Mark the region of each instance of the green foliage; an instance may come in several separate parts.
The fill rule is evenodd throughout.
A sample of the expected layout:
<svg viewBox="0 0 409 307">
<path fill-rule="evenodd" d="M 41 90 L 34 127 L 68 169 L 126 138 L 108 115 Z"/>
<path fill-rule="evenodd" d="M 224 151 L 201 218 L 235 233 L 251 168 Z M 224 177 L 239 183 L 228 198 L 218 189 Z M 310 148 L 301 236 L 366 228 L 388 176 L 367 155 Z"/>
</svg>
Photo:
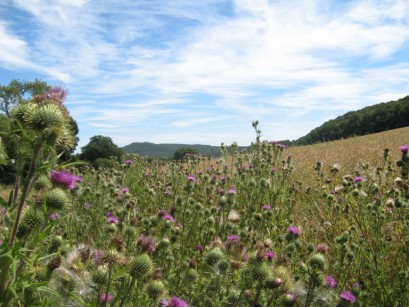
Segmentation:
<svg viewBox="0 0 409 307">
<path fill-rule="evenodd" d="M 123 154 L 122 150 L 114 143 L 110 137 L 99 135 L 91 137 L 90 142 L 85 146 L 81 148 L 81 153 L 80 158 L 87 161 L 94 163 L 98 158 L 111 159 L 115 159 L 119 160 Z"/>
<path fill-rule="evenodd" d="M 45 269 L 40 267 L 34 268 L 37 255 L 34 255 L 34 259 L 26 260 L 31 257 L 33 247 L 38 245 L 47 235 L 52 227 L 48 223 L 48 217 L 64 207 L 70 201 L 64 190 L 60 190 L 56 193 L 48 192 L 44 202 L 32 202 L 32 192 L 36 186 L 37 180 L 49 172 L 51 167 L 55 167 L 59 157 L 58 152 L 65 149 L 69 150 L 73 148 L 75 136 L 69 128 L 70 118 L 63 104 L 66 93 L 62 88 L 54 88 L 41 96 L 37 96 L 31 101 L 18 103 L 9 114 L 9 118 L 1 117 L 5 125 L 3 132 L 8 132 L 10 143 L 6 144 L 10 149 L 10 144 L 15 144 L 14 151 L 9 151 L 16 155 L 10 157 L 12 161 L 15 181 L 6 208 L 2 208 L 2 216 L 8 215 L 6 219 L 0 218 L 1 233 L 4 237 L 0 246 L 0 303 L 6 306 L 15 298 L 19 298 L 12 305 L 19 305 L 24 296 L 25 305 L 31 305 L 32 293 L 40 291 L 37 282 L 42 282 L 47 279 L 48 275 Z M 23 268 L 26 263 L 31 267 L 28 271 L 22 272 Z M 41 184 L 44 189 L 48 185 Z M 20 293 L 25 293 L 19 299 Z M 47 202 L 53 206 L 48 207 Z"/>
<path fill-rule="evenodd" d="M 179 160 L 179 161 L 184 159 L 188 155 L 197 155 L 198 153 L 198 152 L 195 148 L 191 147 L 184 147 L 186 148 L 181 148 L 175 151 L 174 156 L 173 155 L 174 160 Z"/>
<path fill-rule="evenodd" d="M 305 145 L 347 138 L 354 136 L 358 136 L 380 132 L 409 126 L 409 95 L 396 101 L 391 101 L 386 103 L 382 103 L 363 108 L 357 111 L 349 112 L 335 119 L 326 122 L 322 125 L 314 129 L 306 135 L 293 142 L 296 145 Z"/>
<path fill-rule="evenodd" d="M 46 82 L 36 79 L 33 81 L 21 81 L 14 79 L 7 85 L 0 85 L 0 111 L 4 113 L 6 116 L 10 116 L 10 113 L 13 107 L 37 95 L 42 94 L 51 88 Z"/>
<path fill-rule="evenodd" d="M 115 160 L 103 158 L 98 158 L 94 161 L 94 165 L 97 169 L 106 168 L 112 168 L 116 165 Z"/>
<path fill-rule="evenodd" d="M 221 155 L 220 148 L 219 146 L 203 145 L 196 144 L 192 145 L 184 144 L 155 144 L 147 142 L 135 142 L 121 148 L 127 153 L 133 153 L 138 154 L 142 156 L 154 157 L 167 158 L 173 158 L 175 151 L 184 148 L 188 147 L 193 148 L 196 152 L 206 156 L 210 156 L 217 157 Z"/>
</svg>

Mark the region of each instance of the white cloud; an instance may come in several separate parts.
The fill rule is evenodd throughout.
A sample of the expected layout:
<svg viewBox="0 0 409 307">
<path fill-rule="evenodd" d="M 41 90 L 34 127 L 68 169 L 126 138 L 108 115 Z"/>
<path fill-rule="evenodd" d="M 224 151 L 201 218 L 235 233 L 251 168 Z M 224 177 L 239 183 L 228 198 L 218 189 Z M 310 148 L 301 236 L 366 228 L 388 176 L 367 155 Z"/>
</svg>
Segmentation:
<svg viewBox="0 0 409 307">
<path fill-rule="evenodd" d="M 7 23 L 3 21 L 0 21 L 0 61 L 4 64 L 8 66 L 12 66 L 14 65 L 18 67 L 26 66 L 27 64 L 28 50 L 26 42 L 22 39 L 14 35 L 8 31 L 7 27 Z"/>
<path fill-rule="evenodd" d="M 309 123 L 293 124 L 298 119 L 306 120 L 307 116 L 319 111 L 333 114 L 400 97 L 408 93 L 409 75 L 408 58 L 397 53 L 407 50 L 409 38 L 409 3 L 403 0 L 389 1 L 350 1 L 346 2 L 318 0 L 300 1 L 236 0 L 231 2 L 214 0 L 200 1 L 114 1 L 58 0 L 51 4 L 44 0 L 14 0 L 16 7 L 30 14 L 28 21 L 30 31 L 22 29 L 16 34 L 17 23 L 0 21 L 0 61 L 6 66 L 27 69 L 45 74 L 58 81 L 67 83 L 72 95 L 69 102 L 73 115 L 79 117 L 80 126 L 117 130 L 120 126 L 130 127 L 137 122 L 162 123 L 161 127 L 180 129 L 175 132 L 158 133 L 149 129 L 149 137 L 157 140 L 184 137 L 193 141 L 197 126 L 214 125 L 223 137 L 230 139 L 235 132 L 247 141 L 244 131 L 254 118 L 268 123 L 271 116 L 279 121 L 268 128 L 291 138 L 299 138 Z M 195 95 L 211 108 L 200 114 L 192 110 L 197 104 Z M 221 132 L 233 123 L 240 123 L 241 130 Z M 211 140 L 211 134 L 199 133 L 205 142 Z M 230 10 L 223 13 L 219 6 L 232 4 Z M 181 128 L 196 129 L 193 134 L 184 134 Z"/>
</svg>

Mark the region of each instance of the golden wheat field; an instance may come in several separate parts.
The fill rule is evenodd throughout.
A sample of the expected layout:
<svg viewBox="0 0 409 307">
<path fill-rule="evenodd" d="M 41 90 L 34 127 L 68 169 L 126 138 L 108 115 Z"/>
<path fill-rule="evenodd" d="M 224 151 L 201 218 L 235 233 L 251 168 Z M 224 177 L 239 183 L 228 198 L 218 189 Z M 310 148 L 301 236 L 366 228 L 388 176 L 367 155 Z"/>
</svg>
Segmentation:
<svg viewBox="0 0 409 307">
<path fill-rule="evenodd" d="M 293 175 L 297 178 L 309 181 L 315 174 L 313 169 L 319 160 L 323 165 L 323 171 L 329 171 L 332 164 L 339 164 L 341 174 L 351 173 L 356 169 L 359 163 L 368 163 L 372 167 L 382 166 L 384 150 L 389 148 L 390 154 L 390 160 L 394 162 L 400 159 L 401 153 L 399 147 L 405 144 L 409 144 L 409 127 L 405 127 L 384 132 L 329 142 L 311 145 L 287 148 L 284 152 L 284 157 L 290 154 L 296 169 Z"/>
</svg>

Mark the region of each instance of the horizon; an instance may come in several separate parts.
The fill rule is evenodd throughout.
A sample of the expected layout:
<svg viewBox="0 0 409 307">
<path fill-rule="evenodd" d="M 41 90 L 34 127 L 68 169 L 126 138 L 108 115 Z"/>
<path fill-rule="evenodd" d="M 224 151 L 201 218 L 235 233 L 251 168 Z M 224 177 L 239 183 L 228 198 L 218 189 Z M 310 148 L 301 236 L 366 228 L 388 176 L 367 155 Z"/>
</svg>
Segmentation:
<svg viewBox="0 0 409 307">
<path fill-rule="evenodd" d="M 409 94 L 409 2 L 401 0 L 381 1 L 313 1 L 223 0 L 205 0 L 198 2 L 183 0 L 171 3 L 157 0 L 136 2 L 132 1 L 59 0 L 50 5 L 46 0 L 6 0 L 0 7 L 0 85 L 8 85 L 12 79 L 31 81 L 37 78 L 53 86 L 62 86 L 69 91 L 65 106 L 78 124 L 80 141 L 76 151 L 89 142 L 90 137 L 97 135 L 109 136 L 120 148 L 135 142 L 218 146 L 235 142 L 240 146 L 247 146 L 256 139 L 252 122 L 258 120 L 263 140 L 296 140 L 327 121 L 352 111 L 376 104 L 401 99 Z"/>
</svg>

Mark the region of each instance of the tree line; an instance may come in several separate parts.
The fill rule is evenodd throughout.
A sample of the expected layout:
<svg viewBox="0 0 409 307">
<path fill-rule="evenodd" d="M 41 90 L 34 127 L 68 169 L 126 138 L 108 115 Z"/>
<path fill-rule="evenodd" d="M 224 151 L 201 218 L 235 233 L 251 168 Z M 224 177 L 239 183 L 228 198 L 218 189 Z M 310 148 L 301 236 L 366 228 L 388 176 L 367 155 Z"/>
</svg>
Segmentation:
<svg viewBox="0 0 409 307">
<path fill-rule="evenodd" d="M 292 145 L 305 145 L 336 140 L 347 138 L 354 136 L 360 136 L 409 126 L 409 95 L 396 101 L 391 101 L 386 103 L 382 103 L 366 107 L 356 111 L 349 112 L 332 120 L 327 121 L 321 126 L 314 129 L 306 135 L 292 142 Z"/>
</svg>

